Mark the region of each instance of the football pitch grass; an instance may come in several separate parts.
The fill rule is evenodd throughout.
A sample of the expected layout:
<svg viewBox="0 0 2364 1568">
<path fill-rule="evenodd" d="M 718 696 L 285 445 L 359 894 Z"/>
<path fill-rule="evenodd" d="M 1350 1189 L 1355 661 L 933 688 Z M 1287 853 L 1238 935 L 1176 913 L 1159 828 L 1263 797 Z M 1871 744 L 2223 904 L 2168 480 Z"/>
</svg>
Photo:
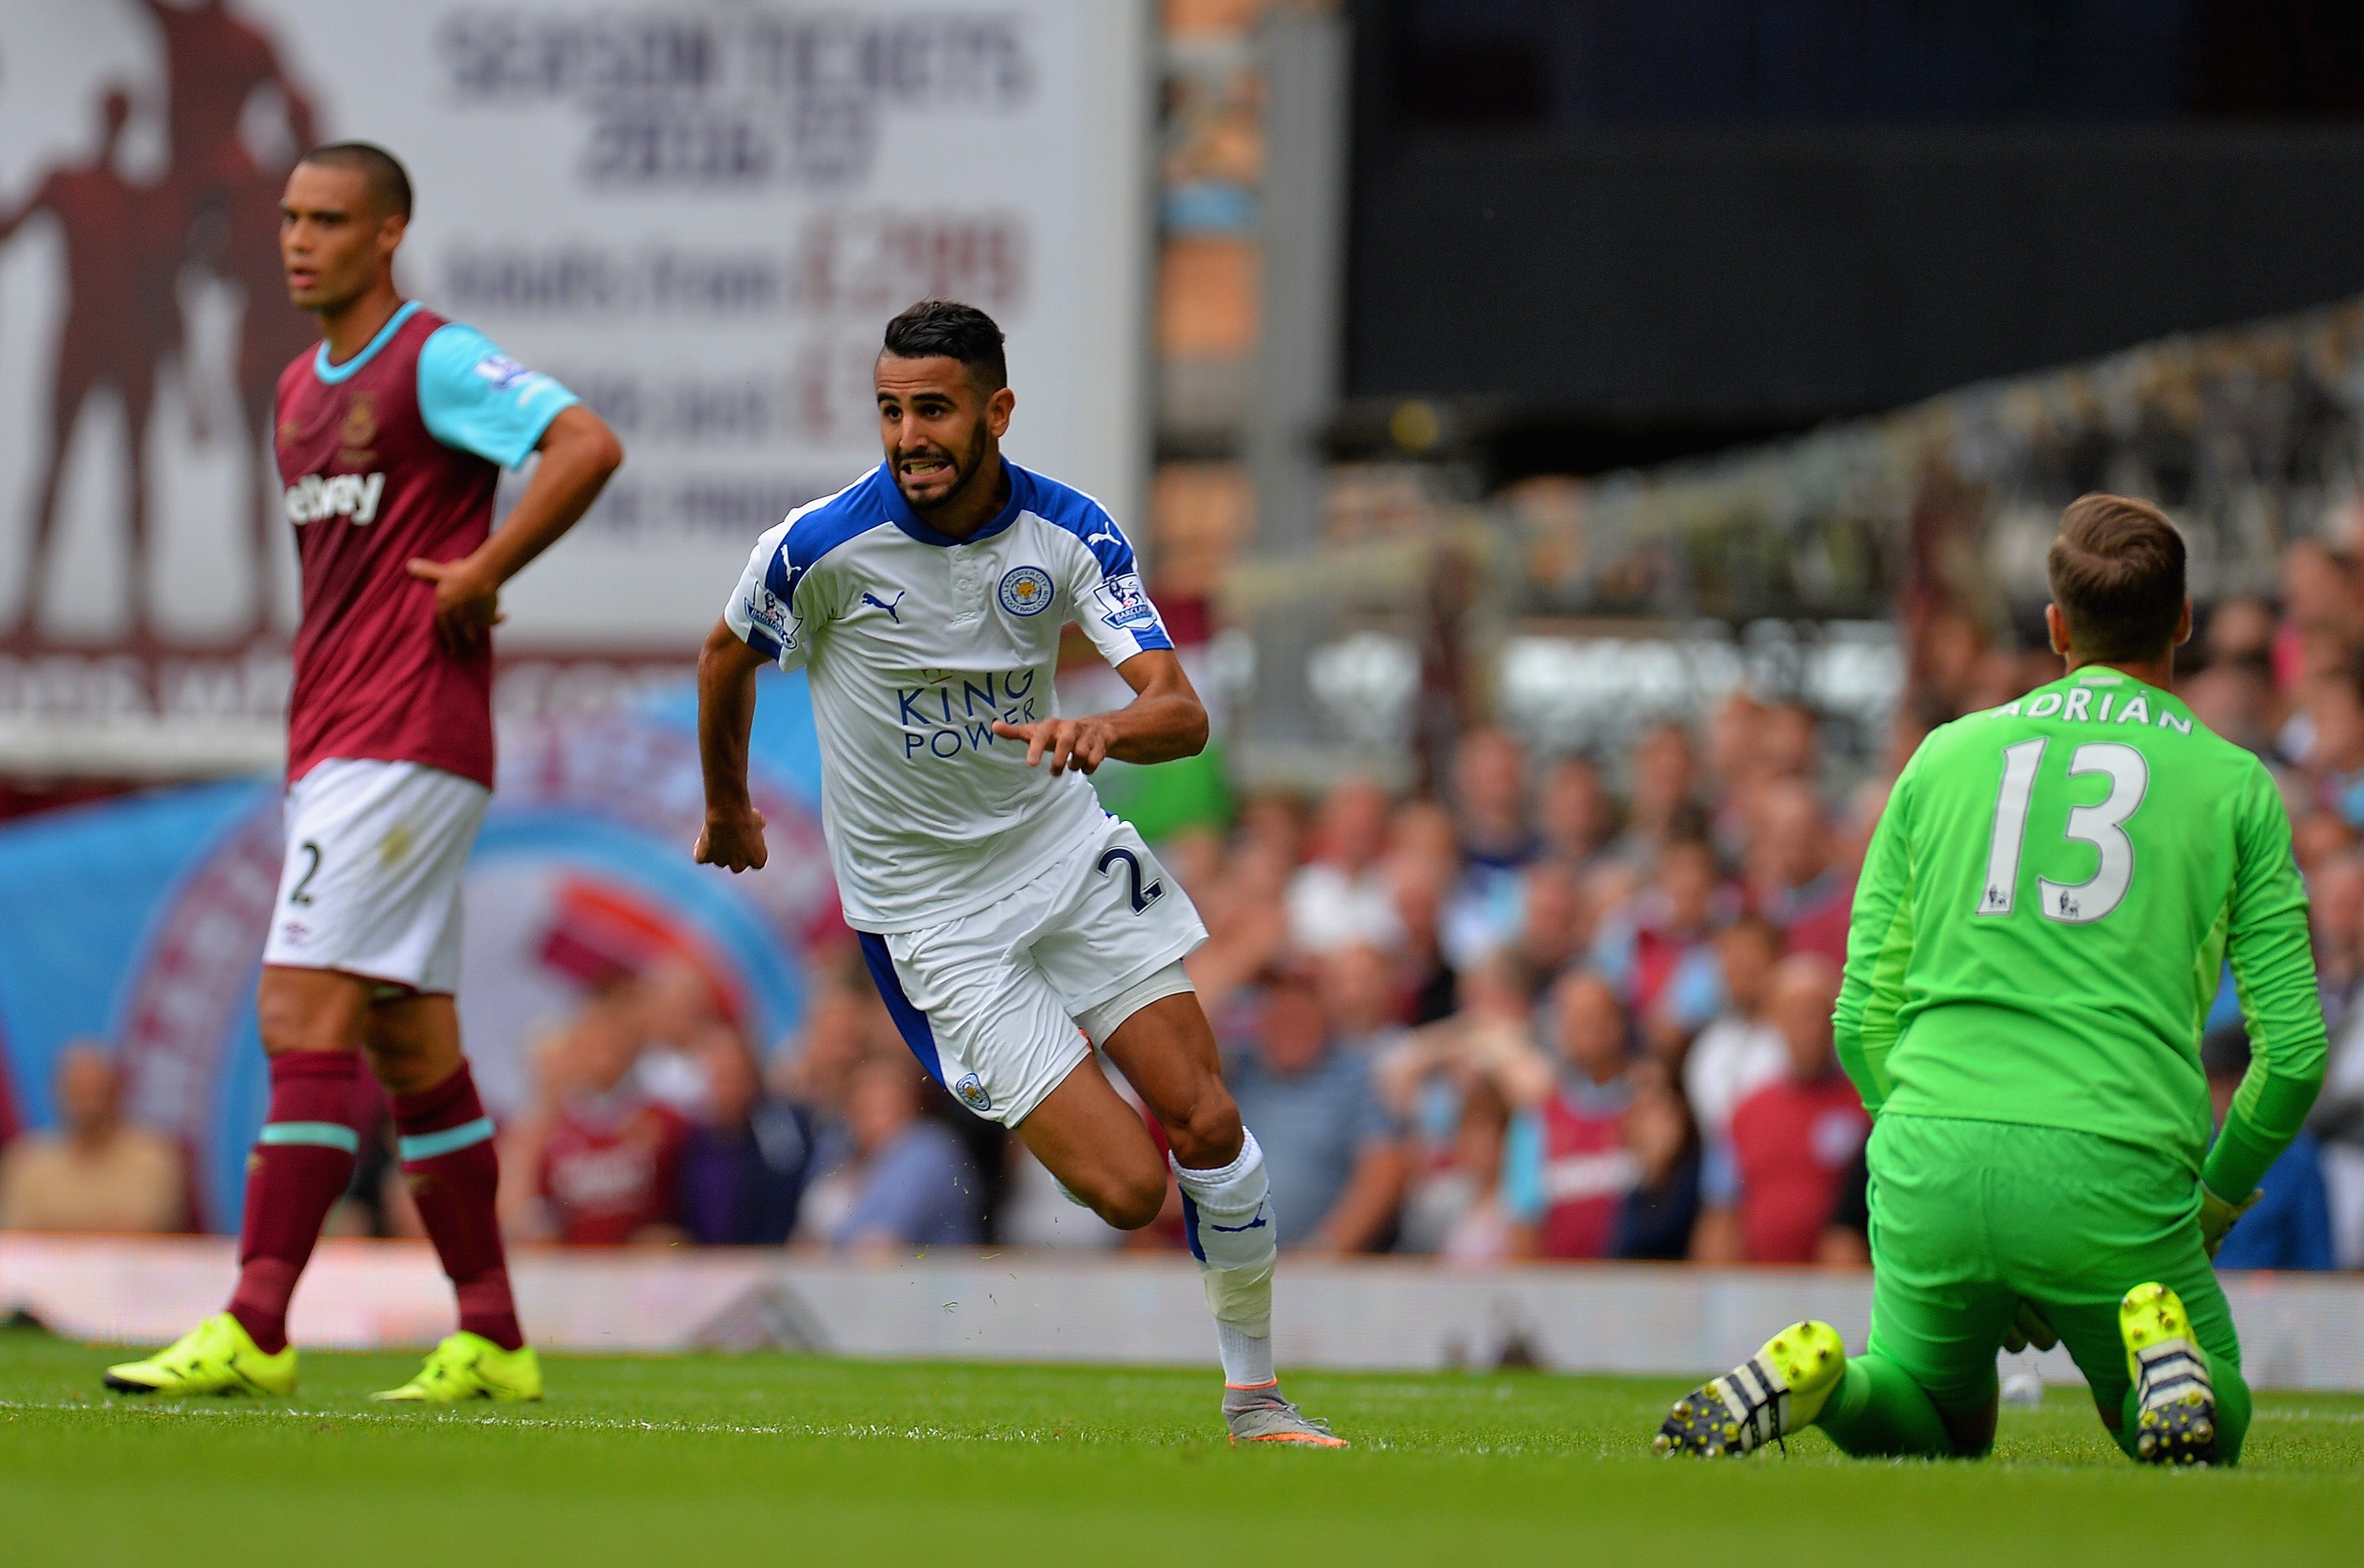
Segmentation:
<svg viewBox="0 0 2364 1568">
<path fill-rule="evenodd" d="M 1536 1374 L 1296 1374 L 1288 1391 L 1357 1443 L 1349 1453 L 1225 1447 L 1212 1371 L 858 1362 L 782 1357 L 547 1357 L 550 1399 L 537 1406 L 387 1410 L 363 1397 L 415 1370 L 414 1355 L 307 1353 L 296 1400 L 152 1402 L 104 1395 L 97 1377 L 111 1353 L 25 1331 L 0 1331 L 0 1562 L 163 1562 L 554 1561 L 1184 1563 L 1569 1561 L 1682 1562 L 2006 1561 L 2354 1562 L 2364 1536 L 2364 1397 L 2263 1394 L 2241 1470 L 2168 1473 L 2134 1467 L 2103 1437 L 2080 1390 L 2055 1389 L 2042 1409 L 2005 1411 L 1996 1457 L 1984 1464 L 1846 1462 L 1812 1433 L 1779 1452 L 1718 1464 L 1654 1459 L 1646 1440 L 1681 1382 Z"/>
</svg>

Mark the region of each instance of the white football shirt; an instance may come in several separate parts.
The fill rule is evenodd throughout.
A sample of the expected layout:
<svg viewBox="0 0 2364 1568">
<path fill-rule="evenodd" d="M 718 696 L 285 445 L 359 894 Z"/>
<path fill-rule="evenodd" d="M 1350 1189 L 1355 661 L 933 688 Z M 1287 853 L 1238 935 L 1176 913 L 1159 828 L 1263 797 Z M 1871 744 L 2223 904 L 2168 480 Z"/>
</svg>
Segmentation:
<svg viewBox="0 0 2364 1568">
<path fill-rule="evenodd" d="M 917 517 L 884 464 L 842 492 L 798 509 L 760 539 L 724 613 L 731 631 L 786 669 L 807 668 L 823 764 L 823 824 L 846 920 L 857 929 L 888 934 L 944 923 L 989 906 L 1049 867 L 1103 815 L 1087 776 L 1025 765 L 1026 744 L 992 735 L 995 719 L 1023 724 L 1056 715 L 1054 678 L 1063 626 L 1076 621 L 1111 664 L 1173 645 L 1143 585 L 1130 542 L 1090 496 L 1009 463 L 1009 503 L 969 539 L 955 542 Z"/>
</svg>

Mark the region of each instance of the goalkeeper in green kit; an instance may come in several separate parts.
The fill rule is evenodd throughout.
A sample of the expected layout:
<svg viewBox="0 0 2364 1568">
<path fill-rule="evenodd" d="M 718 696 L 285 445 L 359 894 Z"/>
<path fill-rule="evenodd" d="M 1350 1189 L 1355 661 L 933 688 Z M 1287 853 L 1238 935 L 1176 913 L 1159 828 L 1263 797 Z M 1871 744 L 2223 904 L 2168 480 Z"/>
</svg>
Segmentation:
<svg viewBox="0 0 2364 1568">
<path fill-rule="evenodd" d="M 1678 1401 L 1656 1440 L 1660 1452 L 1736 1455 L 1814 1424 L 1850 1455 L 1980 1456 L 1992 1446 L 1998 1348 L 2063 1340 L 2123 1449 L 2149 1463 L 2236 1462 L 2251 1414 L 2234 1325 L 2209 1261 L 2266 1170 L 2298 1131 L 2321 1084 L 2325 1048 L 2302 884 L 2278 788 L 2257 758 L 2208 732 L 2169 692 L 2173 649 L 2191 633 L 2182 539 L 2150 503 L 2095 494 L 2069 506 L 2049 556 L 2051 639 L 2069 673 L 2021 699 L 1933 731 L 1901 774 L 1872 840 L 1853 909 L 1845 976 L 1834 1019 L 1837 1054 L 1876 1121 L 1868 1151 L 1875 1299 L 1867 1350 L 1850 1358 L 1829 1324 L 1796 1323 L 1745 1364 Z M 2216 1141 L 2197 1040 L 2228 956 L 2253 1043 L 2253 1060 Z"/>
</svg>

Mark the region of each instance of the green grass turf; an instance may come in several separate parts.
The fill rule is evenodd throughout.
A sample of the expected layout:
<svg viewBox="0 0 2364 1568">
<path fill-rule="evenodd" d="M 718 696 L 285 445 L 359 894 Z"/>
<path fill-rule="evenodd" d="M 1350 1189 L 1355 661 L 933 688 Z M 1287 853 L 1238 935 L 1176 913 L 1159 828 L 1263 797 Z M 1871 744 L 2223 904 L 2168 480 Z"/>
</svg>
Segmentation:
<svg viewBox="0 0 2364 1568">
<path fill-rule="evenodd" d="M 2134 1467 L 2105 1439 L 2080 1391 L 2057 1390 L 2041 1410 L 2005 1411 L 1996 1458 L 1983 1464 L 1848 1462 L 1810 1433 L 1779 1454 L 1712 1464 L 1654 1460 L 1645 1444 L 1678 1381 L 1495 1374 L 1292 1376 L 1289 1392 L 1357 1442 L 1351 1453 L 1226 1449 L 1212 1371 L 853 1362 L 768 1357 L 548 1357 L 551 1397 L 541 1406 L 385 1411 L 362 1397 L 409 1375 L 414 1356 L 307 1353 L 298 1401 L 145 1402 L 104 1396 L 97 1382 L 109 1353 L 22 1331 L 0 1333 L 0 1562 L 388 1562 L 418 1568 L 492 1557 L 652 1564 L 683 1561 L 1175 1563 L 1565 1561 L 1909 1562 L 1996 1560 L 2352 1564 L 2364 1540 L 2364 1397 L 2261 1395 L 2244 1467 L 2225 1473 L 2161 1473 Z"/>
</svg>

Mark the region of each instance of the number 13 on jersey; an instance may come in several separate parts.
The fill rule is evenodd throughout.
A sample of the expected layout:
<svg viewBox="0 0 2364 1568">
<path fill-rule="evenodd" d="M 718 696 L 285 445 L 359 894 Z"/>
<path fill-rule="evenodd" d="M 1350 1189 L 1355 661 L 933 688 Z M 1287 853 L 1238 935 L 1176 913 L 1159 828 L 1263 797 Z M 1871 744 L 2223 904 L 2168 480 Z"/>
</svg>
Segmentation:
<svg viewBox="0 0 2364 1568">
<path fill-rule="evenodd" d="M 2098 742 L 2079 745 L 2069 758 L 2067 777 L 2101 773 L 2110 778 L 2109 792 L 2099 804 L 2071 807 L 2063 830 L 2067 839 L 2094 845 L 2100 859 L 2095 873 L 2083 883 L 2066 884 L 2038 877 L 2039 911 L 2045 917 L 2070 925 L 2100 921 L 2116 909 L 2127 895 L 2135 869 L 2134 850 L 2123 828 L 2143 802 L 2148 784 L 2148 764 L 2140 751 L 2124 743 Z M 1973 914 L 1982 917 L 2004 917 L 2013 914 L 2030 804 L 2050 741 L 2039 737 L 2004 749 L 2004 766 L 1996 805 L 1984 888 Z"/>
</svg>

